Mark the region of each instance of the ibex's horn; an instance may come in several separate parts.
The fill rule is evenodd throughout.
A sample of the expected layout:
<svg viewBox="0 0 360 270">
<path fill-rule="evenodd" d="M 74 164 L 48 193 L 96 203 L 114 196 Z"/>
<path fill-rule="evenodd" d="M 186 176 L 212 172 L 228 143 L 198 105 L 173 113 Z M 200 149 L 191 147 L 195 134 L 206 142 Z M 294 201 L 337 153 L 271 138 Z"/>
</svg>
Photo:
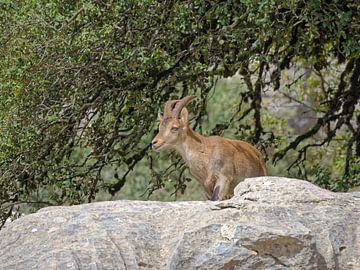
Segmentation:
<svg viewBox="0 0 360 270">
<path fill-rule="evenodd" d="M 175 118 L 179 118 L 180 113 L 184 106 L 188 103 L 193 99 L 196 97 L 194 96 L 187 96 L 183 98 L 182 99 L 177 101 L 173 111 L 172 112 L 172 117 Z"/>
<path fill-rule="evenodd" d="M 179 100 L 169 100 L 171 101 L 167 101 L 165 104 L 164 111 L 164 118 L 171 117 L 171 116 L 173 109 L 174 104 Z"/>
</svg>

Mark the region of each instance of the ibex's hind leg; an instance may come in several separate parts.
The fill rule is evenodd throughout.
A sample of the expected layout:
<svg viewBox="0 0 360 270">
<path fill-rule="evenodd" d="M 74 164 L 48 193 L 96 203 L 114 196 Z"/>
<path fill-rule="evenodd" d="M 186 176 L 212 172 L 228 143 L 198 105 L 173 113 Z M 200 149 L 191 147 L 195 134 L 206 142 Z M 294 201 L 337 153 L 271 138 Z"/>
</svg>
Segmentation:
<svg viewBox="0 0 360 270">
<path fill-rule="evenodd" d="M 228 179 L 228 178 L 223 175 L 219 175 L 212 194 L 211 199 L 212 201 L 223 200 L 227 199 L 229 197 L 230 187 L 230 183 Z"/>
</svg>

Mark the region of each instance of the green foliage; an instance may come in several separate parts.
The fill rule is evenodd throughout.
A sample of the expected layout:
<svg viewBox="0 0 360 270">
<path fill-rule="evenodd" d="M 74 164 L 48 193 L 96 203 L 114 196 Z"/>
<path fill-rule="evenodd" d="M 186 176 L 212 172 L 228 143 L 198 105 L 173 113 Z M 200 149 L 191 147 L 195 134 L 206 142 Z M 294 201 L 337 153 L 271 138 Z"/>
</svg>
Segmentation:
<svg viewBox="0 0 360 270">
<path fill-rule="evenodd" d="M 133 178 L 146 171 L 144 187 L 148 184 L 151 191 L 161 188 L 172 186 L 181 193 L 188 182 L 184 165 L 174 154 L 170 154 L 171 164 L 159 161 L 160 157 L 149 153 L 149 143 L 156 130 L 156 116 L 167 99 L 194 93 L 200 98 L 189 108 L 194 113 L 191 125 L 206 134 L 221 134 L 250 141 L 264 151 L 276 163 L 272 172 L 283 175 L 299 175 L 332 190 L 345 190 L 359 184 L 360 128 L 359 104 L 360 48 L 360 9 L 356 0 L 330 2 L 321 0 L 303 1 L 252 0 L 232 1 L 90 1 L 16 1 L 2 0 L 0 4 L 2 15 L 0 19 L 0 137 L 0 213 L 4 220 L 22 202 L 32 202 L 35 208 L 51 204 L 75 204 L 94 200 L 97 193 L 117 195 L 131 173 L 138 172 Z M 226 78 L 236 75 L 240 79 L 224 87 L 215 82 L 221 77 Z M 304 107 L 309 110 L 313 119 L 302 126 L 296 125 L 302 118 Z M 298 107 L 290 109 L 286 104 Z"/>
</svg>

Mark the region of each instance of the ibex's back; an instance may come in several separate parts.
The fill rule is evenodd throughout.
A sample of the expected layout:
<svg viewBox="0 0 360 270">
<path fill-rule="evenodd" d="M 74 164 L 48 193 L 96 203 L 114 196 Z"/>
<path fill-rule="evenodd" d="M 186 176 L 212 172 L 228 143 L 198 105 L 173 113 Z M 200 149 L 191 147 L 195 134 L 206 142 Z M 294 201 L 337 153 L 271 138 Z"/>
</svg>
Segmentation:
<svg viewBox="0 0 360 270">
<path fill-rule="evenodd" d="M 254 147 L 247 143 L 242 141 L 232 140 L 216 136 L 205 137 L 194 131 L 188 125 L 188 113 L 184 106 L 194 97 L 186 97 L 180 100 L 168 101 L 165 106 L 164 116 L 160 116 L 160 121 L 159 132 L 152 142 L 154 150 L 159 151 L 174 148 L 181 154 L 189 167 L 190 171 L 197 179 L 203 187 L 208 198 L 214 200 L 223 200 L 232 196 L 235 186 L 246 178 L 267 175 L 267 170 L 260 153 Z"/>
<path fill-rule="evenodd" d="M 249 167 L 249 173 L 247 177 L 253 176 L 263 175 L 267 175 L 267 170 L 264 162 L 260 152 L 254 147 L 248 143 L 243 141 L 237 140 L 232 140 L 220 137 L 214 137 L 217 139 L 228 141 L 231 145 L 231 147 L 235 147 L 237 151 L 235 154 L 237 156 L 236 161 L 241 164 L 240 167 L 244 172 L 246 169 L 242 167 Z"/>
</svg>

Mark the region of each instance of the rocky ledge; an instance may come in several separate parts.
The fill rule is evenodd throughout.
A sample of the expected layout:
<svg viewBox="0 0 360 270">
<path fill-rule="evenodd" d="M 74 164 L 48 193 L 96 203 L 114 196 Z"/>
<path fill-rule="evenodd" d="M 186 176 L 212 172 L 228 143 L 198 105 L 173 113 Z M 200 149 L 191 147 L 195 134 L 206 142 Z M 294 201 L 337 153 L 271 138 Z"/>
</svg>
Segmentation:
<svg viewBox="0 0 360 270">
<path fill-rule="evenodd" d="M 8 270 L 35 269 L 188 269 L 360 269 L 360 192 L 348 193 L 333 193 L 319 188 L 305 181 L 278 177 L 261 177 L 248 179 L 238 185 L 232 199 L 220 202 L 200 201 L 182 202 L 128 201 L 115 201 L 95 203 L 68 207 L 51 207 L 45 208 L 34 214 L 25 216 L 7 225 L 0 233 L 0 269 Z"/>
</svg>

